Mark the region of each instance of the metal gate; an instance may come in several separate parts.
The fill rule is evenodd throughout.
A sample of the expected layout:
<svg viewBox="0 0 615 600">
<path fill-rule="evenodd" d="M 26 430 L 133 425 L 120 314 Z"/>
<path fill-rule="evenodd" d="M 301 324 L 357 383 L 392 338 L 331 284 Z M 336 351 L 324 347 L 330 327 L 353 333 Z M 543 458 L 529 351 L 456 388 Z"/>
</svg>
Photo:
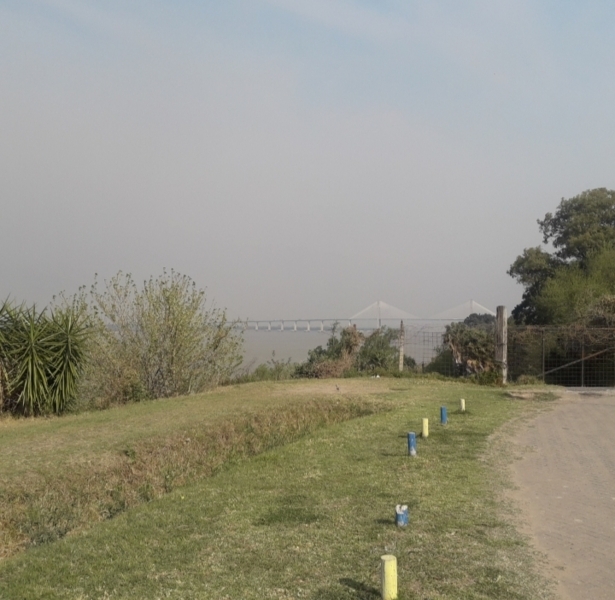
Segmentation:
<svg viewBox="0 0 615 600">
<path fill-rule="evenodd" d="M 509 377 L 511 381 L 522 381 L 524 376 L 539 378 L 546 383 L 574 387 L 615 387 L 615 329 L 576 327 L 510 327 L 508 334 L 508 361 Z"/>
</svg>

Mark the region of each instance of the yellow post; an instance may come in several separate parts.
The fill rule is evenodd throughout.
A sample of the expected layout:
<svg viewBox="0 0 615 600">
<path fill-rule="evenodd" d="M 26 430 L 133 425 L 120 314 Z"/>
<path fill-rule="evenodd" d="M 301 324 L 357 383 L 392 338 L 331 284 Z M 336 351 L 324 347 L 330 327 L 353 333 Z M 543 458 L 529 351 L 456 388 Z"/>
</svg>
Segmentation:
<svg viewBox="0 0 615 600">
<path fill-rule="evenodd" d="M 461 412 L 465 412 L 466 408 L 465 403 L 465 399 L 461 398 L 460 401 L 460 410 Z"/>
<path fill-rule="evenodd" d="M 383 555 L 381 558 L 381 590 L 382 600 L 397 600 L 398 596 L 397 579 L 397 561 L 395 556 L 391 555 Z"/>
<path fill-rule="evenodd" d="M 426 439 L 429 435 L 429 422 L 428 418 L 423 418 L 422 423 L 422 437 Z"/>
</svg>

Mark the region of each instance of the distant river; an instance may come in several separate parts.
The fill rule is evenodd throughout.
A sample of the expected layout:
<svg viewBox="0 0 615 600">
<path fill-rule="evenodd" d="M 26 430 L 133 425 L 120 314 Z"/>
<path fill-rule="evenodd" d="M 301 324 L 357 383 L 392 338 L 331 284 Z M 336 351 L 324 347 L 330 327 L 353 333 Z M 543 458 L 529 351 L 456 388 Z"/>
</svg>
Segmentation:
<svg viewBox="0 0 615 600">
<path fill-rule="evenodd" d="M 307 359 L 308 351 L 320 345 L 325 346 L 332 332 L 315 330 L 307 331 L 286 331 L 260 329 L 256 331 L 251 329 L 244 332 L 244 358 L 243 367 L 255 367 L 270 360 L 274 351 L 276 360 L 285 360 L 290 358 L 292 362 L 302 362 Z"/>
</svg>

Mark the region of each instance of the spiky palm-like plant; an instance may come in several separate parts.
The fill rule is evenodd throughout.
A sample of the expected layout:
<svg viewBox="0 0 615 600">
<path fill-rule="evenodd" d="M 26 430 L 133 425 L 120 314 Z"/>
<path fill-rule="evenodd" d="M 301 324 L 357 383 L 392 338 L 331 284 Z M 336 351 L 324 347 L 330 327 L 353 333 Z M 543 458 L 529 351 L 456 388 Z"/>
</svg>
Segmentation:
<svg viewBox="0 0 615 600">
<path fill-rule="evenodd" d="M 4 408 L 14 412 L 30 415 L 53 412 L 59 415 L 75 395 L 77 383 L 83 362 L 87 327 L 70 309 L 38 312 L 35 307 L 15 306 L 6 302 L 0 308 L 0 377 L 3 381 L 2 403 Z"/>
</svg>

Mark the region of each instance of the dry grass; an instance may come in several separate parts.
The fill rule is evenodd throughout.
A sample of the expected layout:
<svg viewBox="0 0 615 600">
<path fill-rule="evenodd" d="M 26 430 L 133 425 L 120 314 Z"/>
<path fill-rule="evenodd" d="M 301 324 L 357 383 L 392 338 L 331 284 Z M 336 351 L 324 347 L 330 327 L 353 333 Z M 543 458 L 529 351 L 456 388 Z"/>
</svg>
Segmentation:
<svg viewBox="0 0 615 600">
<path fill-rule="evenodd" d="M 58 417 L 31 419 L 0 417 L 0 479 L 22 476 L 25 472 L 36 471 L 53 472 L 71 467 L 75 464 L 105 461 L 107 454 L 115 455 L 127 445 L 142 439 L 165 436 L 203 422 L 212 422 L 285 406 L 290 402 L 301 402 L 316 398 L 354 396 L 365 397 L 385 393 L 388 386 L 376 382 L 346 381 L 336 382 L 265 382 L 219 388 L 213 392 L 191 396 L 145 402 L 117 407 L 103 411 Z M 339 382 L 340 392 L 335 388 Z"/>
<path fill-rule="evenodd" d="M 153 402 L 97 413 L 44 420 L 8 419 L 1 422 L 0 467 L 0 557 L 7 557 L 29 546 L 50 542 L 102 520 L 110 518 L 133 506 L 155 499 L 177 487 L 210 475 L 230 460 L 253 455 L 288 442 L 325 425 L 372 413 L 386 408 L 386 404 L 370 396 L 338 392 L 334 383 L 311 386 L 284 385 L 251 384 L 200 396 Z"/>
</svg>

